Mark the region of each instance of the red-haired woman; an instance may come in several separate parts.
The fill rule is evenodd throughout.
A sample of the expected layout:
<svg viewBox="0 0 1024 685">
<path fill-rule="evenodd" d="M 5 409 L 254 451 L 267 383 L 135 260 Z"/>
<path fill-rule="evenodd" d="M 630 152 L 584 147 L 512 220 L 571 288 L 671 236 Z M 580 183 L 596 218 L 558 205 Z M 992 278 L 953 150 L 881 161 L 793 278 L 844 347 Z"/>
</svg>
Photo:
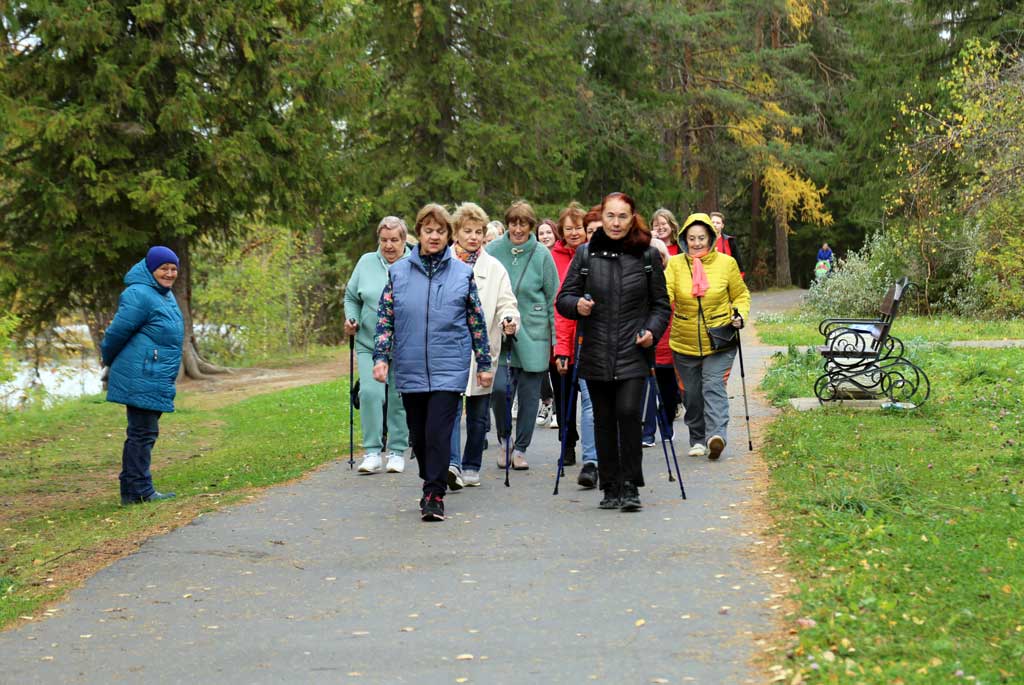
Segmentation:
<svg viewBox="0 0 1024 685">
<path fill-rule="evenodd" d="M 557 298 L 557 308 L 560 315 L 581 321 L 582 346 L 578 360 L 579 376 L 586 381 L 593 407 L 600 482 L 604 497 L 599 506 L 606 509 L 620 508 L 624 511 L 635 511 L 641 507 L 638 488 L 643 486 L 641 433 L 644 388 L 649 372 L 649 350 L 662 335 L 668 325 L 670 310 L 660 253 L 650 245 L 651 235 L 630 196 L 616 192 L 605 197 L 602 203 L 602 227 L 596 230 L 589 243 L 586 273 L 580 251 L 571 263 Z"/>
</svg>

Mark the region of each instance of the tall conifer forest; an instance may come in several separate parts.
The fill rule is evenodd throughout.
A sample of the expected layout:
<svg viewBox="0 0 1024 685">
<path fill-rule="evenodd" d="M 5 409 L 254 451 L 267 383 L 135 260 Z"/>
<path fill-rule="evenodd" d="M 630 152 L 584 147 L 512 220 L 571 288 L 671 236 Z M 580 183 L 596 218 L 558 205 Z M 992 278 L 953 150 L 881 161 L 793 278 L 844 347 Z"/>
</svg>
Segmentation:
<svg viewBox="0 0 1024 685">
<path fill-rule="evenodd" d="M 755 289 L 811 283 L 817 248 L 828 241 L 843 264 L 857 265 L 848 287 L 871 287 L 888 275 L 907 272 L 925 291 L 918 308 L 1014 317 L 1023 313 L 1024 127 L 1024 9 L 1006 0 L 384 0 L 201 1 L 197 0 L 13 0 L 0 7 L 0 297 L 9 336 L 30 336 L 69 320 L 85 322 L 97 337 L 114 312 L 123 275 L 154 243 L 170 246 L 181 256 L 183 276 L 174 287 L 190 330 L 202 322 L 246 326 L 260 318 L 280 324 L 268 337 L 304 343 L 339 340 L 341 293 L 355 259 L 375 247 L 374 228 L 385 214 L 411 219 L 426 202 L 477 202 L 495 219 L 519 197 L 549 218 L 574 199 L 588 208 L 612 190 L 630 193 L 646 216 L 665 206 L 681 219 L 693 211 L 721 211 L 741 247 L 748 283 Z M 213 370 L 200 342 L 186 351 L 190 376 Z M 214 359 L 230 359 L 229 350 L 213 349 Z"/>
</svg>

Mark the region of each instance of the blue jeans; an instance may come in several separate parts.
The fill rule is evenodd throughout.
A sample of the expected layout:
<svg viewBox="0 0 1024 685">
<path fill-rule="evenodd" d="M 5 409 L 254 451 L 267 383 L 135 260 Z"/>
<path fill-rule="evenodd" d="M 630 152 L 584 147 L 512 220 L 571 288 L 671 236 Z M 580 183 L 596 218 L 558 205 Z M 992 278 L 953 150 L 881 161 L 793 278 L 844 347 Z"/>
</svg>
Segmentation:
<svg viewBox="0 0 1024 685">
<path fill-rule="evenodd" d="M 460 450 L 461 442 L 461 435 L 460 422 L 462 411 L 462 401 L 457 409 L 452 434 L 450 464 L 462 469 L 480 471 L 482 462 L 484 440 L 488 431 L 488 413 L 490 402 L 490 394 L 474 396 L 466 396 L 464 402 L 465 406 L 467 430 L 467 438 L 464 452 Z"/>
<path fill-rule="evenodd" d="M 594 421 L 593 408 L 589 391 L 586 382 L 582 379 L 578 379 L 579 388 L 581 393 L 582 400 L 581 407 L 581 439 L 583 448 L 582 460 L 584 463 L 588 462 L 597 463 L 598 459 L 597 454 L 594 431 Z"/>
<path fill-rule="evenodd" d="M 155 493 L 150 470 L 152 448 L 159 434 L 158 422 L 163 412 L 144 409 L 126 405 L 127 419 L 126 439 L 122 450 L 122 469 L 119 476 L 121 497 L 131 499 L 149 497 Z"/>
</svg>

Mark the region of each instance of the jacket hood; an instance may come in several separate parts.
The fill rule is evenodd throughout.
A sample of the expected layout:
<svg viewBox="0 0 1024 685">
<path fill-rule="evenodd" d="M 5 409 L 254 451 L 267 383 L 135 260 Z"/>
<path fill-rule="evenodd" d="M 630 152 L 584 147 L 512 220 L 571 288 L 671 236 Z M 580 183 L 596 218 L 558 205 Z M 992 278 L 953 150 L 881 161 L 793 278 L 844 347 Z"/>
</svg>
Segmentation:
<svg viewBox="0 0 1024 685">
<path fill-rule="evenodd" d="M 686 219 L 679 233 L 678 240 L 680 253 L 688 255 L 688 249 L 685 236 L 688 228 L 696 224 L 702 224 L 707 228 L 710 238 L 709 254 L 716 251 L 716 242 L 719 237 L 711 221 L 710 216 L 706 213 L 701 212 L 690 214 Z"/>
<path fill-rule="evenodd" d="M 145 285 L 153 288 L 162 294 L 168 293 L 170 289 L 160 285 L 148 269 L 144 258 L 130 268 L 124 278 L 124 282 L 126 286 L 137 285 Z"/>
</svg>

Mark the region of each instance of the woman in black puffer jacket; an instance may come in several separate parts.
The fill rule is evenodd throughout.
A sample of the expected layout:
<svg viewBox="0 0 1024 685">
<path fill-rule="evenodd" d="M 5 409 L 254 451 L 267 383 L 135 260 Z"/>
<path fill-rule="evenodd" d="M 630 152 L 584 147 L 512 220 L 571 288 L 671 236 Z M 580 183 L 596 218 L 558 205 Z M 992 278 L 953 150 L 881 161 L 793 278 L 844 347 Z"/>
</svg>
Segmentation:
<svg viewBox="0 0 1024 685">
<path fill-rule="evenodd" d="M 579 332 L 584 337 L 579 357 L 579 376 L 587 381 L 593 405 L 600 485 L 604 493 L 600 508 L 634 511 L 641 507 L 638 488 L 644 484 L 641 464 L 642 402 L 654 345 L 666 329 L 671 313 L 660 255 L 650 246 L 651 234 L 636 211 L 634 199 L 622 193 L 611 193 L 602 202 L 602 227 L 595 232 L 589 244 L 578 248 L 556 300 L 558 312 L 565 317 L 582 321 Z"/>
</svg>

